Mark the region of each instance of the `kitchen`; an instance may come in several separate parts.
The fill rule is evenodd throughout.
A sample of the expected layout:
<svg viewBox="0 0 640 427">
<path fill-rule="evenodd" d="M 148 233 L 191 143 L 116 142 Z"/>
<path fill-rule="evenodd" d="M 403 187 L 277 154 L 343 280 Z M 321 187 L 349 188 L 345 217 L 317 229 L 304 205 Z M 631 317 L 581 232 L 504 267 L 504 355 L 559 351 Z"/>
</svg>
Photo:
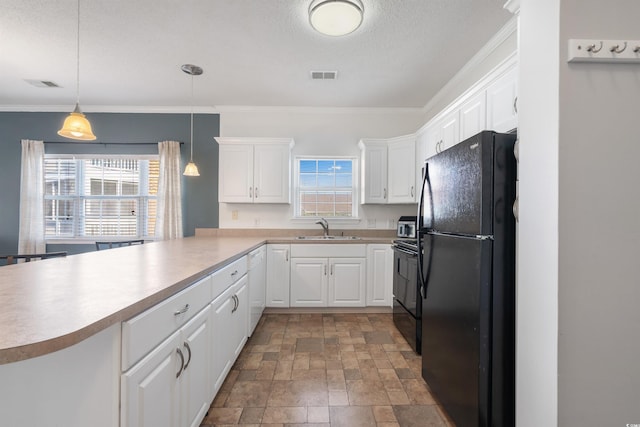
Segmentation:
<svg viewBox="0 0 640 427">
<path fill-rule="evenodd" d="M 637 323 L 635 278 L 638 272 L 633 256 L 638 239 L 637 200 L 626 196 L 635 193 L 632 183 L 638 180 L 632 160 L 637 156 L 632 113 L 638 111 L 636 69 L 633 64 L 568 64 L 564 61 L 566 38 L 633 38 L 634 24 L 629 21 L 638 6 L 631 2 L 616 2 L 614 7 L 607 9 L 597 2 L 522 2 L 520 13 L 519 70 L 519 133 L 521 142 L 520 179 L 521 204 L 518 275 L 518 425 L 599 425 L 637 423 L 636 409 L 630 398 L 637 395 L 637 375 L 634 362 L 638 355 L 637 342 L 624 337 L 634 336 Z M 301 127 L 303 118 L 311 130 L 326 129 L 326 122 L 352 135 L 351 141 L 364 137 L 393 137 L 414 131 L 426 120 L 389 111 L 364 115 L 305 111 L 294 113 L 274 111 L 222 111 L 219 134 L 231 136 L 290 136 L 297 141 L 297 148 L 304 147 L 296 129 L 283 129 L 292 122 Z M 604 168 L 619 190 L 612 192 L 606 180 L 596 190 L 604 203 L 593 207 L 593 195 L 583 190 L 593 170 Z M 15 115 L 3 118 L 3 151 L 17 164 L 17 141 L 25 135 L 16 135 L 6 142 L 4 132 Z M 9 203 L 2 202 L 2 218 L 16 218 L 13 207 L 19 199 L 14 195 Z M 387 215 L 376 211 L 370 215 L 378 224 L 399 217 L 402 211 Z M 580 234 L 594 225 L 612 231 L 596 238 Z M 622 206 L 611 223 L 603 224 L 600 216 L 611 211 L 607 206 Z M 15 168 L 2 166 L 4 182 L 16 182 Z M 240 212 L 240 221 L 264 218 L 261 213 L 246 217 Z M 605 292 L 600 283 L 612 283 L 616 292 Z M 391 122 L 395 129 L 380 129 L 381 121 Z M 605 140 L 616 140 L 615 150 L 607 147 Z M 416 125 L 412 130 L 400 124 L 403 120 Z M 599 335 L 599 344 L 594 349 L 592 334 Z M 606 403 L 598 399 L 602 395 L 615 397 Z M 614 88 L 608 78 L 612 74 L 617 80 Z M 196 141 L 195 154 L 204 144 Z M 617 249 L 597 252 L 596 247 Z M 360 123 L 360 129 L 353 129 L 351 123 Z M 619 422 L 610 421 L 616 417 L 625 417 Z M 539 31 L 546 24 L 549 31 Z M 226 221 L 231 222 L 231 208 Z M 221 211 L 220 225 L 225 221 Z"/>
</svg>

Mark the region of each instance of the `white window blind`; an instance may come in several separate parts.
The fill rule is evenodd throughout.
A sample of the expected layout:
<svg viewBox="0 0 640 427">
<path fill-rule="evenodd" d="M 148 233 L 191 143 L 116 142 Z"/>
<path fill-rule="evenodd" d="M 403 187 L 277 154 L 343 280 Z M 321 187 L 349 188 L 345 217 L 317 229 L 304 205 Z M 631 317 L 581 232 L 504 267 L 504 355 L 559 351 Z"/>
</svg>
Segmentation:
<svg viewBox="0 0 640 427">
<path fill-rule="evenodd" d="M 155 224 L 159 168 L 158 158 L 116 157 L 106 157 L 76 158 L 45 156 L 45 237 L 50 238 L 140 237 L 152 237 L 155 232 Z"/>
</svg>

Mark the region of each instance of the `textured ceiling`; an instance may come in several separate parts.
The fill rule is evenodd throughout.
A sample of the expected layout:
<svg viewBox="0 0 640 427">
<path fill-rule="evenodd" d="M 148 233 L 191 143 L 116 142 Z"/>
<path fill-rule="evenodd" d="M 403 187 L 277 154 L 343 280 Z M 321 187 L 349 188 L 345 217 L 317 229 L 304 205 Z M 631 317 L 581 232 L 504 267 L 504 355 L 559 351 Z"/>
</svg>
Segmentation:
<svg viewBox="0 0 640 427">
<path fill-rule="evenodd" d="M 204 67 L 204 74 L 194 78 L 194 106 L 422 107 L 512 16 L 502 6 L 505 0 L 363 0 L 365 12 L 363 25 L 352 34 L 338 38 L 320 35 L 309 26 L 307 12 L 310 0 L 81 0 L 80 94 L 82 106 L 138 106 L 171 107 L 190 105 L 190 77 L 180 70 L 180 64 L 191 63 Z M 76 72 L 76 0 L 0 0 L 0 106 L 24 105 L 45 106 L 71 105 L 75 102 Z M 310 78 L 310 70 L 338 70 L 338 80 L 318 81 Z M 51 80 L 62 88 L 35 88 L 23 79 Z"/>
</svg>

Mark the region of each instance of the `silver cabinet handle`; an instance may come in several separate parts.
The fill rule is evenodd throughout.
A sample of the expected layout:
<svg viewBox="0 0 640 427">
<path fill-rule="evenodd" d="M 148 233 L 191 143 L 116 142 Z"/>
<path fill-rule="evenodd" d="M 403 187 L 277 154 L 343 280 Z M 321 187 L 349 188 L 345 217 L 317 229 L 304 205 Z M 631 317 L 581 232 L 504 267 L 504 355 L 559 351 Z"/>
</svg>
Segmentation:
<svg viewBox="0 0 640 427">
<path fill-rule="evenodd" d="M 238 270 L 235 270 L 235 271 L 231 273 L 231 277 L 233 278 L 234 276 L 238 274 Z"/>
<path fill-rule="evenodd" d="M 386 199 L 387 197 L 387 190 L 385 187 L 383 190 L 383 198 Z"/>
<path fill-rule="evenodd" d="M 256 198 L 258 198 L 258 188 L 256 187 L 254 191 L 255 197 Z"/>
<path fill-rule="evenodd" d="M 334 275 L 334 269 L 335 265 L 333 264 L 331 264 L 330 274 L 333 275 Z"/>
<path fill-rule="evenodd" d="M 188 357 L 187 361 L 184 365 L 183 371 L 184 370 L 185 372 L 189 365 L 191 360 L 192 354 L 190 347 L 187 341 L 186 340 L 183 344 L 183 346 L 187 349 L 188 353 Z"/>
<path fill-rule="evenodd" d="M 184 367 L 184 356 L 180 348 L 177 348 L 176 351 L 179 356 L 180 356 L 181 362 L 181 366 L 179 370 L 176 374 L 176 378 L 180 378 L 179 377 L 183 371 Z"/>
<path fill-rule="evenodd" d="M 325 263 L 324 268 L 324 274 L 326 277 L 327 273 L 327 266 Z"/>
<path fill-rule="evenodd" d="M 285 261 L 288 262 L 289 260 L 289 251 L 290 250 L 286 249 L 285 254 Z"/>
<path fill-rule="evenodd" d="M 175 311 L 174 310 L 174 315 L 177 316 L 181 314 L 186 313 L 189 309 L 189 304 L 185 304 L 185 305 L 182 309 Z"/>
<path fill-rule="evenodd" d="M 410 191 L 411 198 L 412 197 L 414 197 L 414 186 L 411 186 Z"/>
<path fill-rule="evenodd" d="M 239 304 L 239 298 L 238 300 L 237 295 L 233 295 L 232 298 L 234 302 L 234 306 L 232 310 L 232 314 L 233 313 L 236 311 L 237 311 Z"/>
<path fill-rule="evenodd" d="M 513 105 L 513 109 L 514 113 L 518 114 L 517 103 L 518 99 L 517 95 L 514 99 Z"/>
<path fill-rule="evenodd" d="M 250 198 L 253 198 L 253 187 L 249 187 L 249 194 Z"/>
</svg>

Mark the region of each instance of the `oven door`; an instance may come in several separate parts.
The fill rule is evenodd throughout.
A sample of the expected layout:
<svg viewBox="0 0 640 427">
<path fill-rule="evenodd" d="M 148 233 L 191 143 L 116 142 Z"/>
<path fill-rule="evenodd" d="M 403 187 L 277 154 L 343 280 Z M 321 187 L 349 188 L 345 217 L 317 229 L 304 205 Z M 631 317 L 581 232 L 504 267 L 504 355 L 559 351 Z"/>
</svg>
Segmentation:
<svg viewBox="0 0 640 427">
<path fill-rule="evenodd" d="M 421 312 L 422 300 L 419 294 L 418 287 L 417 253 L 401 248 L 394 246 L 393 307 L 393 320 L 395 325 L 416 353 L 421 354 L 421 330 L 422 326 L 421 317 Z"/>
<path fill-rule="evenodd" d="M 418 259 L 417 254 L 399 247 L 394 247 L 394 267 L 393 290 L 394 299 L 406 309 L 413 317 L 418 318 L 421 314 L 418 310 L 418 301 L 419 297 L 418 290 L 418 274 L 417 263 Z"/>
</svg>

